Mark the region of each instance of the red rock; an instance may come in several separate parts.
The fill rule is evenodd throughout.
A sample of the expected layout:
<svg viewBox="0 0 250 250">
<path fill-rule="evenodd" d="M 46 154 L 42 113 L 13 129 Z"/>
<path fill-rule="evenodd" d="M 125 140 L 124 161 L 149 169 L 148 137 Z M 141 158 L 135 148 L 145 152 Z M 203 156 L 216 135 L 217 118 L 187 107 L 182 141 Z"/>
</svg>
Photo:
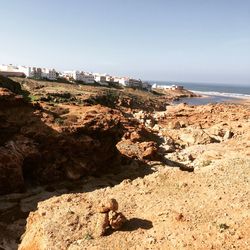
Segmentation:
<svg viewBox="0 0 250 250">
<path fill-rule="evenodd" d="M 18 192 L 23 190 L 25 177 L 29 182 L 29 177 L 33 182 L 44 183 L 48 183 L 63 180 L 67 178 L 74 180 L 86 175 L 98 172 L 105 172 L 108 168 L 112 168 L 119 163 L 120 154 L 116 147 L 116 145 L 126 131 L 122 124 L 124 118 L 120 112 L 99 105 L 92 107 L 86 107 L 82 108 L 78 107 L 83 113 L 80 118 L 75 120 L 74 125 L 62 126 L 58 127 L 58 125 L 51 124 L 51 119 L 47 117 L 47 107 L 36 106 L 15 98 L 15 94 L 8 90 L 1 88 L 0 95 L 0 106 L 1 110 L 0 117 L 0 135 L 0 193 Z M 72 113 L 76 112 L 74 107 Z"/>
<path fill-rule="evenodd" d="M 151 141 L 147 142 L 143 142 L 139 143 L 140 142 L 135 142 L 135 143 L 130 140 L 122 140 L 124 141 L 120 141 L 117 145 L 118 150 L 124 155 L 130 158 L 135 158 L 142 159 L 153 160 L 157 158 L 157 149 L 158 151 L 157 145 L 155 142 Z"/>
</svg>

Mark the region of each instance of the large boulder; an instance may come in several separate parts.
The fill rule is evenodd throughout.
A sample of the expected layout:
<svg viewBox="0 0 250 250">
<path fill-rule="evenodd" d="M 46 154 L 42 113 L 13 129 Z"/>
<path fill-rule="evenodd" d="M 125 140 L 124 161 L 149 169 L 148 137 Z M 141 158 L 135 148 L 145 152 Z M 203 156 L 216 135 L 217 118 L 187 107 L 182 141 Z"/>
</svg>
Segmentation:
<svg viewBox="0 0 250 250">
<path fill-rule="evenodd" d="M 190 130 L 182 131 L 184 132 L 179 135 L 180 139 L 183 143 L 187 145 L 202 144 L 207 144 L 211 143 L 216 142 L 216 140 L 208 135 L 204 130 L 200 129 L 188 129 Z"/>
<path fill-rule="evenodd" d="M 125 155 L 129 158 L 133 159 L 146 160 L 154 160 L 158 159 L 158 147 L 156 143 L 156 142 L 151 141 L 139 142 L 134 142 L 128 139 L 127 139 L 119 142 L 117 145 L 118 150 L 124 155 Z"/>
</svg>

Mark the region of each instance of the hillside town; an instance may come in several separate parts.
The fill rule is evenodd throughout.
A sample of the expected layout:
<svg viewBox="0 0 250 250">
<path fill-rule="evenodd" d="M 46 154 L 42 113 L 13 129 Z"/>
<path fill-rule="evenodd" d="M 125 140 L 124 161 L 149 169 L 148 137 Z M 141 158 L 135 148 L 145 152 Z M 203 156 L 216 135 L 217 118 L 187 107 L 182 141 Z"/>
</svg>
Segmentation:
<svg viewBox="0 0 250 250">
<path fill-rule="evenodd" d="M 145 82 L 139 79 L 134 79 L 130 77 L 124 77 L 112 76 L 108 74 L 104 74 L 88 72 L 80 70 L 63 71 L 59 71 L 54 69 L 45 68 L 30 66 L 18 66 L 10 64 L 7 65 L 3 64 L 0 67 L 0 75 L 7 77 L 22 77 L 31 78 L 39 80 L 43 80 L 56 81 L 62 79 L 66 80 L 71 83 L 94 84 L 96 83 L 103 86 L 117 85 L 117 86 L 137 88 L 147 90 L 151 90 L 151 85 L 147 82 Z"/>
</svg>

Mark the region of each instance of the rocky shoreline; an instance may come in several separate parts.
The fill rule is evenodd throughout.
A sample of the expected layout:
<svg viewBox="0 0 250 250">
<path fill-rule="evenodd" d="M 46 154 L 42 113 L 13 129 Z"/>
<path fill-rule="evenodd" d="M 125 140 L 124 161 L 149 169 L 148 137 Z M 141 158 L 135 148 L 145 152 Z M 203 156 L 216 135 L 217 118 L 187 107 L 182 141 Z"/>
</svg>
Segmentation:
<svg viewBox="0 0 250 250">
<path fill-rule="evenodd" d="M 192 106 L 184 104 L 170 105 L 173 99 L 185 97 L 195 97 L 193 93 L 186 91 L 178 92 L 153 93 L 130 89 L 119 89 L 91 86 L 60 84 L 15 78 L 11 79 L 0 78 L 0 174 L 0 249 L 33 249 L 224 249 L 233 246 L 239 249 L 247 249 L 250 245 L 247 236 L 250 232 L 247 226 L 250 221 L 249 205 L 250 127 L 250 111 L 248 105 L 234 104 L 211 104 L 199 106 Z M 126 221 L 113 211 L 109 218 L 112 222 L 106 222 L 107 214 L 98 214 L 98 204 L 105 199 L 116 199 Z M 114 221 L 120 227 L 112 227 Z"/>
</svg>

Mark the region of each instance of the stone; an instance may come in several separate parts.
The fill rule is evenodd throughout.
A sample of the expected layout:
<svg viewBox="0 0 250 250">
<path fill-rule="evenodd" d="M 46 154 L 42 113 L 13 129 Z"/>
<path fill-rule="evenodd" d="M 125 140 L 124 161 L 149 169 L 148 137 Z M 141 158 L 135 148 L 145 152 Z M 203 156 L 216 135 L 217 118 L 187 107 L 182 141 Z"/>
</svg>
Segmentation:
<svg viewBox="0 0 250 250">
<path fill-rule="evenodd" d="M 224 135 L 223 138 L 224 140 L 231 139 L 233 135 L 233 132 L 229 130 L 227 130 Z"/>
<path fill-rule="evenodd" d="M 92 232 L 92 236 L 95 238 L 99 238 L 97 237 L 103 236 L 109 227 L 109 220 L 108 213 L 99 213 L 95 216 L 97 216 L 96 226 L 93 233 Z"/>
<path fill-rule="evenodd" d="M 171 129 L 180 129 L 182 127 L 179 121 L 173 121 L 175 122 L 171 122 L 168 124 L 168 128 Z"/>
<path fill-rule="evenodd" d="M 116 199 L 112 198 L 111 199 L 103 200 L 105 201 L 101 202 L 100 206 L 98 208 L 98 212 L 102 213 L 106 213 L 110 211 L 117 211 L 118 209 L 118 201 L 117 203 Z"/>
<path fill-rule="evenodd" d="M 113 212 L 115 211 L 111 211 L 108 213 L 109 223 L 111 228 L 115 230 L 117 230 L 121 228 L 123 224 L 127 221 L 126 217 L 121 213 Z"/>
<path fill-rule="evenodd" d="M 206 132 L 201 129 L 192 129 L 189 131 L 187 131 L 181 134 L 180 135 L 180 140 L 189 145 L 200 144 L 208 144 L 214 142 L 214 139 L 207 134 Z"/>
<path fill-rule="evenodd" d="M 121 153 L 122 154 L 130 158 L 135 158 L 143 160 L 152 160 L 157 158 L 157 154 L 158 148 L 156 143 L 152 141 L 146 141 L 139 143 L 140 142 L 135 142 L 135 143 L 130 140 L 124 140 L 122 141 L 121 141 L 116 145 L 118 149 Z"/>
<path fill-rule="evenodd" d="M 135 142 L 139 140 L 141 138 L 140 134 L 136 131 L 133 131 L 130 135 L 130 137 L 131 141 Z"/>
<path fill-rule="evenodd" d="M 162 154 L 163 154 L 175 152 L 175 147 L 172 145 L 164 144 L 159 147 L 161 155 Z"/>
<path fill-rule="evenodd" d="M 152 129 L 153 131 L 158 132 L 160 131 L 160 126 L 157 124 L 155 124 Z"/>
<path fill-rule="evenodd" d="M 156 143 L 152 142 L 142 142 L 140 145 L 140 146 L 142 150 L 142 159 L 150 159 L 148 160 L 156 158 L 158 148 L 157 150 L 157 148 Z"/>
<path fill-rule="evenodd" d="M 151 128 L 155 125 L 155 121 L 152 119 L 146 119 L 145 124 L 146 126 Z"/>
</svg>

